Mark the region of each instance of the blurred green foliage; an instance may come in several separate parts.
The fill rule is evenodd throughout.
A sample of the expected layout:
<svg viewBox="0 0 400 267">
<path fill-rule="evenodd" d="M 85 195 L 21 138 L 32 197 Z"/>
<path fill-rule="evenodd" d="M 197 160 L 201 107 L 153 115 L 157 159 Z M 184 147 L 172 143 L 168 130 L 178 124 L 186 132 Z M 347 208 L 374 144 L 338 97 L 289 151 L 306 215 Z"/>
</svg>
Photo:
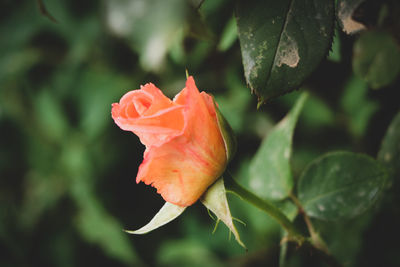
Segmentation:
<svg viewBox="0 0 400 267">
<path fill-rule="evenodd" d="M 164 202 L 151 187 L 134 183 L 144 148 L 132 133 L 122 132 L 113 122 L 110 115 L 111 103 L 117 102 L 124 93 L 148 82 L 154 82 L 170 98 L 184 87 L 186 67 L 195 78 L 199 88 L 215 95 L 220 108 L 238 137 L 238 150 L 230 166 L 235 177 L 244 184 L 248 183 L 250 163 L 261 142 L 293 106 L 300 92 L 294 92 L 271 101 L 257 110 L 257 99 L 246 86 L 234 16 L 234 0 L 164 0 L 42 1 L 56 23 L 40 12 L 38 1 L 18 0 L 4 0 L 0 6 L 0 266 L 277 266 L 282 232 L 278 224 L 265 214 L 232 195 L 229 199 L 232 215 L 244 221 L 246 226 L 238 225 L 238 230 L 249 249 L 247 253 L 229 237 L 228 229 L 221 224 L 213 235 L 214 222 L 201 205 L 196 204 L 173 222 L 145 236 L 130 236 L 121 229 L 136 229 L 148 222 Z M 384 133 L 400 108 L 397 96 L 400 85 L 397 62 L 372 60 L 368 51 L 383 53 L 390 61 L 395 58 L 390 51 L 399 47 L 398 15 L 400 8 L 396 1 L 387 0 L 375 6 L 368 0 L 355 15 L 368 29 L 361 37 L 344 35 L 338 25 L 331 53 L 303 84 L 302 90 L 308 90 L 310 95 L 299 118 L 293 138 L 293 148 L 290 163 L 295 183 L 307 164 L 327 151 L 340 149 L 364 153 L 376 158 L 383 137 L 387 136 L 378 158 L 393 170 L 398 170 L 397 156 L 385 161 L 389 152 L 397 153 L 399 145 L 398 114 L 391 127 L 392 132 Z M 388 188 L 384 196 L 371 212 L 356 218 L 333 223 L 315 219 L 315 225 L 336 257 L 347 266 L 399 266 L 400 211 L 398 206 L 400 193 L 399 171 L 392 171 Z M 323 266 L 318 259 L 289 246 L 287 250 L 288 266 Z M 287 215 L 296 222 L 294 205 L 283 202 L 281 206 Z M 353 49 L 355 41 L 368 55 L 362 59 Z M 373 34 L 368 31 L 377 28 L 385 33 Z M 381 43 L 380 34 L 385 34 L 385 42 Z"/>
</svg>

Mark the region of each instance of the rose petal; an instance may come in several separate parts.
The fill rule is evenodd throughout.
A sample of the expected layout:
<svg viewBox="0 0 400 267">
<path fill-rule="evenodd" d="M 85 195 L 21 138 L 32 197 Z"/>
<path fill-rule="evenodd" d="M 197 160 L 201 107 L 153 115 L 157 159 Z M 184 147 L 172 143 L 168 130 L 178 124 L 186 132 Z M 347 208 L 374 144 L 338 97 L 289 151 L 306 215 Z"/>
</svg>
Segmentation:
<svg viewBox="0 0 400 267">
<path fill-rule="evenodd" d="M 157 88 L 154 84 L 150 83 L 147 83 L 147 84 L 141 87 L 140 91 L 142 91 L 146 93 L 149 93 L 152 97 L 152 101 L 151 106 L 141 115 L 145 116 L 149 116 L 157 113 L 162 110 L 172 106 L 175 105 L 170 99 L 163 94 L 161 90 Z"/>
<path fill-rule="evenodd" d="M 205 97 L 199 93 L 192 76 L 187 78 L 186 86 L 176 98 L 173 102 L 181 105 L 185 105 L 184 118 L 186 126 L 185 124 L 184 134 L 190 142 L 194 142 L 198 144 L 204 152 L 205 155 L 211 155 L 211 158 L 218 159 L 221 153 L 220 143 L 223 142 L 215 112 L 215 107 L 212 105 L 208 105 L 210 101 L 205 101 Z"/>
<path fill-rule="evenodd" d="M 163 144 L 158 147 L 150 146 L 145 153 L 144 160 L 139 169 L 137 177 L 137 182 L 142 181 L 155 187 L 166 201 L 181 206 L 188 206 L 194 203 L 205 191 L 222 173 L 225 168 L 226 162 L 226 154 L 224 142 L 222 138 L 214 112 L 214 116 L 210 114 L 209 107 L 195 85 L 193 78 L 189 76 L 186 86 L 178 96 L 174 98 L 174 103 L 184 106 L 184 117 L 185 125 L 182 133 Z"/>
<path fill-rule="evenodd" d="M 144 117 L 140 117 L 135 119 L 126 119 L 122 117 L 113 117 L 116 124 L 122 129 L 127 131 L 131 131 L 137 135 L 142 143 L 147 146 L 157 146 L 178 135 L 181 134 L 184 123 L 183 110 L 183 106 L 177 106 L 177 105 L 161 111 L 151 116 Z"/>
<path fill-rule="evenodd" d="M 214 100 L 212 96 L 204 92 L 201 92 L 200 94 L 203 98 L 210 115 L 212 116 L 216 116 L 216 112 L 215 107 Z"/>
<path fill-rule="evenodd" d="M 122 97 L 119 103 L 112 104 L 112 116 L 116 124 L 122 129 L 127 131 L 131 131 L 136 134 L 144 145 L 149 146 L 153 145 L 158 146 L 164 142 L 180 134 L 184 126 L 183 107 L 173 102 L 168 98 L 156 87 L 152 83 L 148 83 L 139 90 L 134 90 L 129 92 Z"/>
</svg>

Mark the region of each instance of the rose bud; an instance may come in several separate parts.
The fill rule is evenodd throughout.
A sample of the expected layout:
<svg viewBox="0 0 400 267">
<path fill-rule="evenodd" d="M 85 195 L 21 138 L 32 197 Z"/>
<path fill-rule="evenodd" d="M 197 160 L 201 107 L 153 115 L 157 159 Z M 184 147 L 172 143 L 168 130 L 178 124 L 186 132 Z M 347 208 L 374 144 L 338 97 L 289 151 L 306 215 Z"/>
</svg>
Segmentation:
<svg viewBox="0 0 400 267">
<path fill-rule="evenodd" d="M 139 89 L 128 92 L 121 98 L 120 102 L 112 104 L 112 117 L 117 125 L 123 130 L 130 131 L 137 135 L 145 146 L 144 159 L 139 168 L 136 180 L 138 184 L 141 181 L 156 188 L 158 193 L 168 202 L 183 207 L 189 206 L 196 202 L 204 193 L 223 173 L 235 147 L 234 139 L 229 126 L 219 112 L 212 96 L 204 92 L 199 93 L 192 76 L 189 76 L 185 87 L 172 101 L 150 82 Z"/>
</svg>

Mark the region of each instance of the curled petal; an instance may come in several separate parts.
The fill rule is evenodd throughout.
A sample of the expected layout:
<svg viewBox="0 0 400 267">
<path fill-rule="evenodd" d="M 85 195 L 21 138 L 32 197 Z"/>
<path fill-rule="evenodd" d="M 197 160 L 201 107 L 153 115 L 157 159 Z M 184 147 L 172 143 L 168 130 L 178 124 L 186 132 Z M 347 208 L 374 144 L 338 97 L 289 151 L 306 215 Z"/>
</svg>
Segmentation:
<svg viewBox="0 0 400 267">
<path fill-rule="evenodd" d="M 134 90 L 129 92 L 122 97 L 119 103 L 112 104 L 112 116 L 116 124 L 122 129 L 127 131 L 131 131 L 136 134 L 144 145 L 149 146 L 153 145 L 157 146 L 180 134 L 184 126 L 183 106 L 175 104 L 168 98 L 163 95 L 161 91 L 152 84 L 148 83 L 139 90 Z"/>
<path fill-rule="evenodd" d="M 128 119 L 121 117 L 114 117 L 115 123 L 122 129 L 127 131 L 131 131 L 136 134 L 144 145 L 149 146 L 153 145 L 157 146 L 178 135 L 181 133 L 184 124 L 183 111 L 183 107 L 175 105 L 170 107 L 150 116 L 140 117 L 133 119 L 130 118 Z M 120 107 L 116 106 L 113 106 L 113 110 L 116 110 Z"/>
</svg>

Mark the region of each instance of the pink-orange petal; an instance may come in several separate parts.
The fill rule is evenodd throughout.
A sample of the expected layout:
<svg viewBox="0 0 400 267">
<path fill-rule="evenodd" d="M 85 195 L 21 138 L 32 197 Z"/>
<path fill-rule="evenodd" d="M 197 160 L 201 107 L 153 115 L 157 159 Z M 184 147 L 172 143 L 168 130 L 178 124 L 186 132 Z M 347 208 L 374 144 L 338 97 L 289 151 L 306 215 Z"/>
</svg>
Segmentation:
<svg viewBox="0 0 400 267">
<path fill-rule="evenodd" d="M 221 166 L 215 166 L 213 162 L 209 162 L 205 159 L 201 159 L 201 155 L 196 154 L 196 147 L 189 148 L 186 144 L 177 144 L 175 139 L 172 143 L 170 142 L 160 147 L 152 147 L 146 152 L 144 160 L 139 169 L 137 177 L 137 182 L 143 181 L 147 184 L 157 188 L 157 192 L 162 195 L 165 201 L 181 206 L 189 206 L 196 202 L 211 184 L 220 176 L 222 171 Z M 183 146 L 180 150 L 175 146 Z"/>
<path fill-rule="evenodd" d="M 179 95 L 175 96 L 174 103 L 184 106 L 184 128 L 181 134 L 164 143 L 158 147 L 149 147 L 146 151 L 143 162 L 140 167 L 137 178 L 137 182 L 142 181 L 155 187 L 165 200 L 174 204 L 182 206 L 188 206 L 194 203 L 206 190 L 224 171 L 226 163 L 226 153 L 224 144 L 215 115 L 210 110 L 210 105 L 209 98 L 205 99 L 199 92 L 194 83 L 193 78 L 189 77 L 186 86 Z"/>
<path fill-rule="evenodd" d="M 157 113 L 150 116 L 145 117 L 131 118 L 126 119 L 126 118 L 117 116 L 113 117 L 116 124 L 122 129 L 127 131 L 131 131 L 136 134 L 144 145 L 149 146 L 155 145 L 157 146 L 178 135 L 181 133 L 184 126 L 183 107 L 177 105 L 166 109 L 162 110 Z"/>
</svg>

